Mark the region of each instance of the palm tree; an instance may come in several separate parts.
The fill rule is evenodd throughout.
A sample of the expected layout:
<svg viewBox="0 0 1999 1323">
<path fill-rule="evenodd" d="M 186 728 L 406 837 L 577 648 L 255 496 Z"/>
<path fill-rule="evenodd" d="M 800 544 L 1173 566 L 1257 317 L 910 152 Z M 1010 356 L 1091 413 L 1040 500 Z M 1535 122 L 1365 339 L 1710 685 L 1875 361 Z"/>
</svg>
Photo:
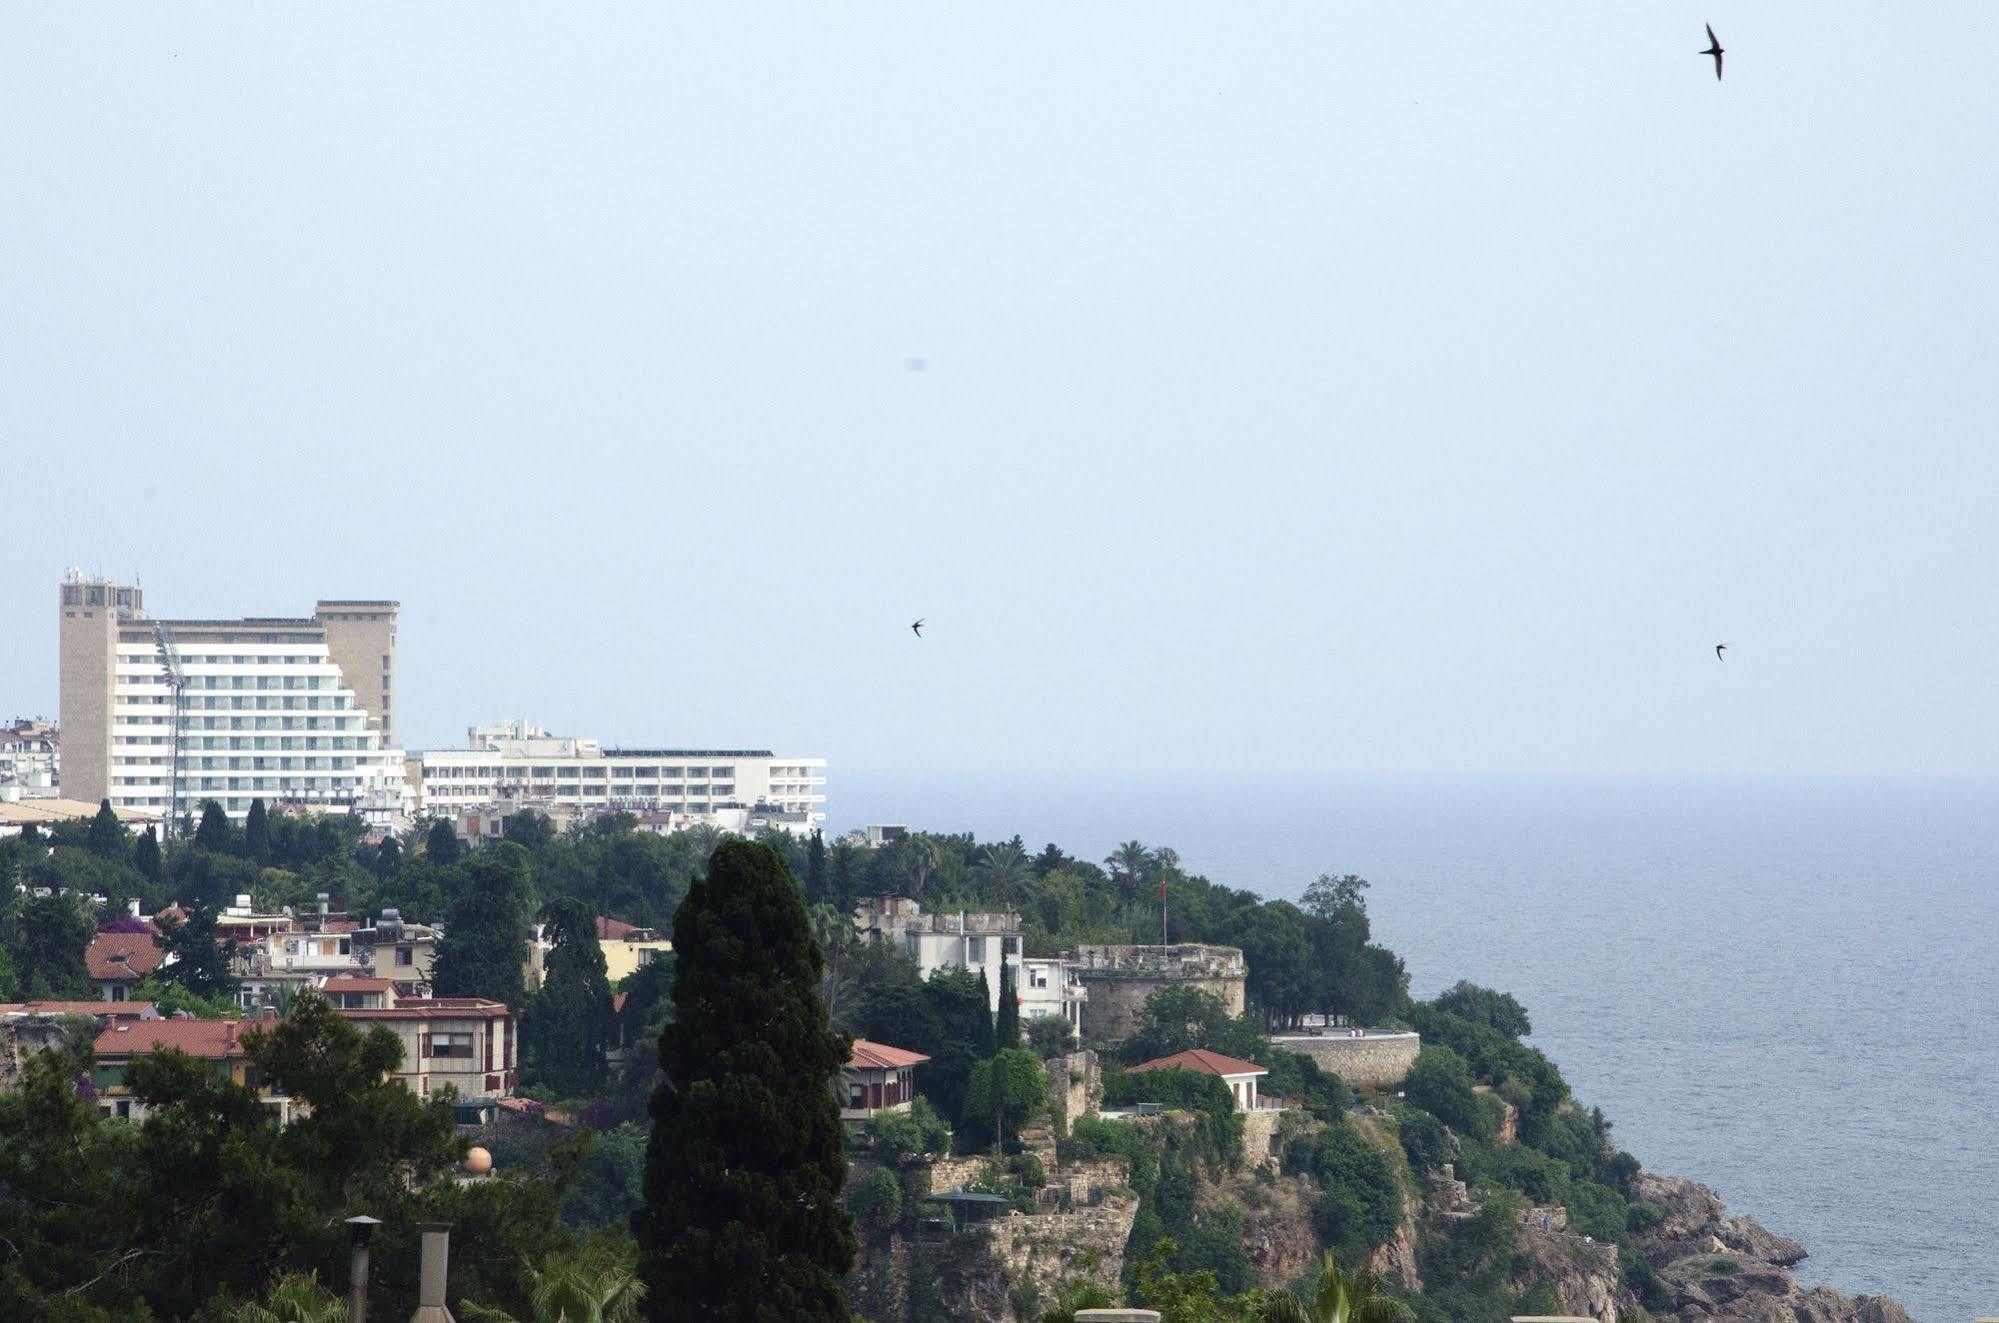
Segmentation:
<svg viewBox="0 0 1999 1323">
<path fill-rule="evenodd" d="M 616 1263 L 593 1262 L 570 1256 L 550 1256 L 539 1270 L 529 1266 L 531 1323 L 636 1323 L 646 1287 L 630 1267 Z M 469 1323 L 520 1323 L 507 1313 L 461 1300 L 458 1315 Z"/>
<path fill-rule="evenodd" d="M 1289 1293 L 1277 1294 L 1264 1305 L 1257 1323 L 1408 1323 L 1416 1317 L 1407 1304 L 1381 1293 L 1379 1277 L 1363 1269 L 1349 1274 L 1342 1271 L 1331 1251 L 1324 1255 L 1320 1276 L 1307 1301 Z"/>
<path fill-rule="evenodd" d="M 1016 886 L 1023 886 L 1034 877 L 1032 863 L 1018 842 L 1006 842 L 987 847 L 979 861 L 973 865 L 973 871 L 1000 901 L 1003 908 L 1010 911 L 1013 907 L 1013 894 Z"/>
<path fill-rule="evenodd" d="M 348 1312 L 346 1304 L 317 1282 L 316 1273 L 291 1273 L 280 1277 L 267 1294 L 265 1304 L 248 1303 L 238 1306 L 230 1317 L 231 1323 L 346 1323 Z"/>
</svg>

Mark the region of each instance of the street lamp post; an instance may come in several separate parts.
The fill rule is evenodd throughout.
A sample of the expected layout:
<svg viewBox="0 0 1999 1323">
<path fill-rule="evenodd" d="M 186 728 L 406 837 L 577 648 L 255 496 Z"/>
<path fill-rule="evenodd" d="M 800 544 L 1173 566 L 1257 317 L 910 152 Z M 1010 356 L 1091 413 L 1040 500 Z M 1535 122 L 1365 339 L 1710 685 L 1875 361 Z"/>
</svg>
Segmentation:
<svg viewBox="0 0 1999 1323">
<path fill-rule="evenodd" d="M 366 1323 L 368 1274 L 369 1270 L 369 1244 L 373 1228 L 381 1224 L 380 1220 L 366 1215 L 345 1219 L 350 1231 L 350 1258 L 349 1323 Z"/>
</svg>

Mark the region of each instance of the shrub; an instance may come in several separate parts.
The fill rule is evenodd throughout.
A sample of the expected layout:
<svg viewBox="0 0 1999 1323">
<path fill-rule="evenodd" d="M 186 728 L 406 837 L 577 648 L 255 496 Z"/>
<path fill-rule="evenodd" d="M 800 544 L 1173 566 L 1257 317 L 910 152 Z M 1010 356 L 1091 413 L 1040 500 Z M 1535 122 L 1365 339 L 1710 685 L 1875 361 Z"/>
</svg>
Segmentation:
<svg viewBox="0 0 1999 1323">
<path fill-rule="evenodd" d="M 1451 1150 L 1443 1125 L 1429 1112 L 1405 1107 L 1397 1116 L 1399 1137 L 1411 1169 L 1420 1173 L 1435 1171 L 1451 1159 Z"/>
<path fill-rule="evenodd" d="M 1469 1136 L 1489 1141 L 1494 1132 L 1490 1118 L 1474 1090 L 1474 1078 L 1471 1067 L 1464 1057 L 1449 1047 L 1425 1042 L 1403 1083 L 1403 1091 L 1409 1103 L 1430 1113 L 1444 1123 Z"/>
</svg>

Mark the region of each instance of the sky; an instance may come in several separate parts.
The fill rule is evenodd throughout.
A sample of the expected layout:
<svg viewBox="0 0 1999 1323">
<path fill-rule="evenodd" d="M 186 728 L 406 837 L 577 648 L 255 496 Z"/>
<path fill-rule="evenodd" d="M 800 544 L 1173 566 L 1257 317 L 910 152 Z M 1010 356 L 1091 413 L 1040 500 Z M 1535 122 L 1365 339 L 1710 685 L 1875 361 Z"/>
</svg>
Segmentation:
<svg viewBox="0 0 1999 1323">
<path fill-rule="evenodd" d="M 1999 771 L 1995 388 L 1999 7 L 1948 0 L 1894 18 L 1855 4 L 1497 6 L 1448 0 L 1424 5 L 1075 3 L 684 6 L 10 6 L 0 21 L 0 471 L 0 716 L 56 710 L 56 583 L 70 564 L 142 581 L 155 616 L 305 615 L 319 596 L 400 599 L 398 723 L 410 748 L 458 744 L 468 726 L 515 715 L 612 743 L 777 747 L 861 776 L 1118 778 L 1405 774 L 1989 775 Z M 1707 20 L 1729 50 L 1723 83 L 1700 55 Z"/>
</svg>

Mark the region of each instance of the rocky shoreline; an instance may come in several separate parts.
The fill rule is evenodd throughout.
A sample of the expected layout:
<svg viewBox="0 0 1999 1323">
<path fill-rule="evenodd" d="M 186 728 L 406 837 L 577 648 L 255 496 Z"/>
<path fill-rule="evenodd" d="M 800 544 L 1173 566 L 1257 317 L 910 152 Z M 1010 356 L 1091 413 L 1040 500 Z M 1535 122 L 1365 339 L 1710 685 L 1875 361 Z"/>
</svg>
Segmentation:
<svg viewBox="0 0 1999 1323">
<path fill-rule="evenodd" d="M 1636 1178 L 1639 1197 L 1664 1209 L 1665 1218 L 1637 1244 L 1671 1302 L 1651 1315 L 1684 1323 L 1914 1323 L 1904 1308 L 1887 1296 L 1850 1296 L 1827 1287 L 1800 1288 L 1789 1270 L 1808 1256 L 1800 1242 L 1771 1232 L 1746 1215 L 1730 1217 L 1723 1202 L 1710 1187 L 1681 1178 L 1645 1173 Z M 1635 1313 L 1639 1304 L 1623 1290 L 1615 1253 L 1605 1246 L 1542 1244 L 1535 1248 L 1565 1306 L 1610 1323 Z M 1547 1242 L 1566 1233 L 1529 1230 L 1532 1238 Z"/>
</svg>

